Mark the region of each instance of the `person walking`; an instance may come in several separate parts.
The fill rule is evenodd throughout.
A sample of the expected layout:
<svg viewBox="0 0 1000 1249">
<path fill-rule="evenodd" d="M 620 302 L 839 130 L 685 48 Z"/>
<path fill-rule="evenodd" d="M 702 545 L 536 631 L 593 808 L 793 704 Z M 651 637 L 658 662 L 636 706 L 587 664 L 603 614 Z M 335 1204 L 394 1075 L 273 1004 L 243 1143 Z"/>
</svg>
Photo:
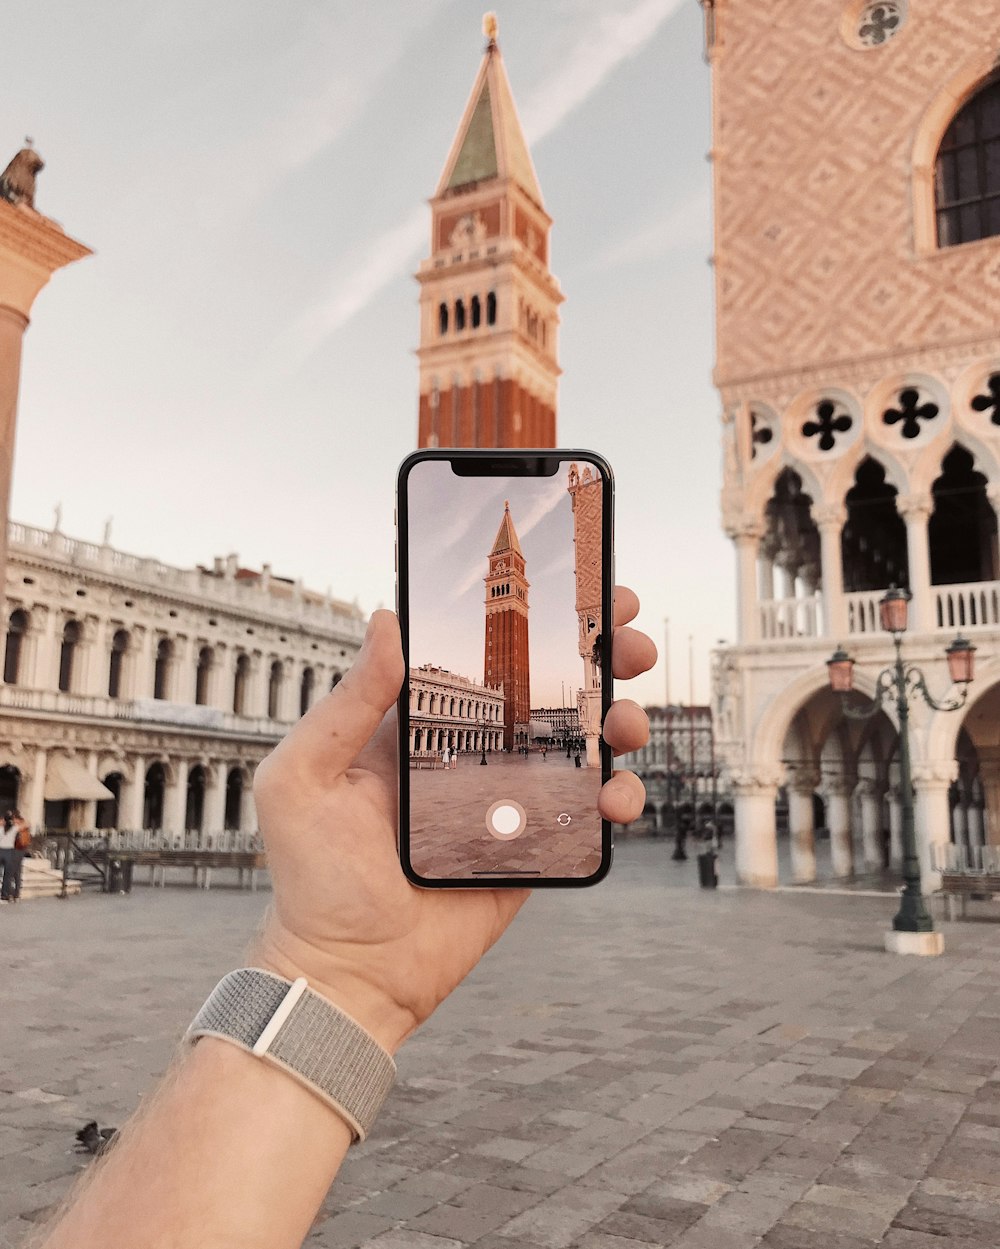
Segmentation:
<svg viewBox="0 0 1000 1249">
<path fill-rule="evenodd" d="M 15 857 L 17 853 L 15 849 L 16 829 L 13 816 L 13 811 L 9 810 L 5 813 L 0 831 L 0 867 L 2 867 L 2 883 L 0 883 L 0 903 L 7 903 L 12 901 L 16 874 Z"/>
<path fill-rule="evenodd" d="M 544 762 L 546 761 L 547 755 L 547 748 L 544 744 L 541 748 L 541 754 Z"/>
</svg>

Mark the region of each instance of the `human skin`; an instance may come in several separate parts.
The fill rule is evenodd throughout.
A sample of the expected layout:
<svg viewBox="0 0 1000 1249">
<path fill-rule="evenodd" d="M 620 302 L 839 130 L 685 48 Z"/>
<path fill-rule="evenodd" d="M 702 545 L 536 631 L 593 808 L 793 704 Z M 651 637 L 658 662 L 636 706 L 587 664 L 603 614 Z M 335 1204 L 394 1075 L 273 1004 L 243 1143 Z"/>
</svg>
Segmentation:
<svg viewBox="0 0 1000 1249">
<path fill-rule="evenodd" d="M 419 890 L 404 879 L 396 852 L 397 753 L 395 703 L 404 675 L 398 625 L 392 612 L 374 613 L 361 652 L 345 679 L 304 717 L 257 770 L 253 789 L 273 882 L 274 900 L 248 961 L 292 979 L 300 977 L 358 1021 L 389 1051 L 394 1053 L 498 940 L 531 890 Z M 302 1243 L 352 1140 L 349 1128 L 328 1105 L 284 1073 L 224 1041 L 207 1037 L 188 1049 L 38 1245 L 51 1249 L 230 1249 L 292 1249 Z M 639 611 L 636 595 L 620 586 L 615 592 L 614 676 L 625 680 L 651 668 L 657 655 L 652 640 L 627 625 Z M 615 701 L 604 722 L 604 736 L 617 755 L 640 747 L 648 738 L 647 716 L 634 702 Z M 598 807 L 607 820 L 628 824 L 642 812 L 645 796 L 638 777 L 619 771 L 600 791 Z"/>
</svg>

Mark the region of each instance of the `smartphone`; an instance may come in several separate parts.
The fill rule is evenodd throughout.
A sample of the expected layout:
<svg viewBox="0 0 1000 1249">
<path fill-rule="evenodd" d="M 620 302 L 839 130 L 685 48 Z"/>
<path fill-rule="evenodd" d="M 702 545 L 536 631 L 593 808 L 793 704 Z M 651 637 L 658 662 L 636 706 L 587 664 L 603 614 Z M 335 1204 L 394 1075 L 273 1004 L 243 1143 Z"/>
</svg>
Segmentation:
<svg viewBox="0 0 1000 1249">
<path fill-rule="evenodd" d="M 399 855 L 406 877 L 421 887 L 584 886 L 599 882 L 611 868 L 612 828 L 597 812 L 598 791 L 612 773 L 611 751 L 602 738 L 602 723 L 611 701 L 611 648 L 613 593 L 613 476 L 603 457 L 584 450 L 428 450 L 413 453 L 400 465 L 397 483 L 397 602 L 407 674 L 399 700 Z"/>
</svg>

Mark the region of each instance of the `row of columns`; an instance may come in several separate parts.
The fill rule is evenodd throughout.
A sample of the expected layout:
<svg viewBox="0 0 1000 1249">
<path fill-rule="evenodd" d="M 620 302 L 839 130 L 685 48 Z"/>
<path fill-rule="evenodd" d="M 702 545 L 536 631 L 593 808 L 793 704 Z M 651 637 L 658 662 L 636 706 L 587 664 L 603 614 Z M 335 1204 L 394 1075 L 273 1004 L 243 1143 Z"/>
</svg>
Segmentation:
<svg viewBox="0 0 1000 1249">
<path fill-rule="evenodd" d="M 468 717 L 477 720 L 484 718 L 500 722 L 502 713 L 502 704 L 495 702 L 485 702 L 455 695 L 411 688 L 410 693 L 410 713 L 424 713 L 430 715 L 456 715 L 460 718 Z M 428 707 L 424 707 L 424 697 L 429 699 Z"/>
<path fill-rule="evenodd" d="M 123 766 L 124 781 L 120 795 L 118 827 L 141 830 L 144 826 L 146 777 L 149 766 L 162 761 L 159 757 L 136 755 L 130 758 L 131 779 Z M 167 774 L 164 795 L 163 828 L 169 832 L 181 832 L 185 829 L 190 769 L 203 761 L 173 760 Z M 49 752 L 44 748 L 36 748 L 30 774 L 24 777 L 24 787 L 19 800 L 22 812 L 33 830 L 45 827 L 44 794 Z M 222 830 L 225 822 L 227 781 L 233 766 L 221 763 L 203 765 L 207 780 L 202 824 L 206 830 Z M 242 791 L 239 827 L 247 830 L 255 821 L 251 783 L 245 779 Z M 96 800 L 81 803 L 80 828 L 93 828 L 96 824 Z M 98 753 L 92 750 L 78 760 L 95 779 L 104 780 L 98 773 Z M 105 769 L 105 775 L 113 774 L 116 768 Z"/>
<path fill-rule="evenodd" d="M 477 729 L 432 728 L 410 728 L 410 755 L 423 751 L 443 751 L 446 747 L 464 752 L 477 752 L 483 749 L 483 742 L 485 737 L 485 749 L 498 752 L 502 747 L 502 729 L 482 731 Z"/>
<path fill-rule="evenodd" d="M 765 521 L 755 517 L 743 518 L 727 528 L 736 550 L 739 611 L 739 639 L 742 644 L 761 640 L 760 601 L 766 596 L 769 583 L 773 595 L 773 568 L 770 560 L 761 560 L 761 544 L 766 532 Z M 896 506 L 906 525 L 912 627 L 913 631 L 927 631 L 937 627 L 930 573 L 928 525 L 934 506 L 932 495 L 896 495 Z M 824 636 L 842 638 L 848 633 L 848 615 L 843 585 L 842 532 L 847 519 L 847 508 L 842 504 L 812 505 L 811 514 L 820 536 L 820 584 L 823 596 Z"/>
<path fill-rule="evenodd" d="M 887 804 L 890 863 L 901 862 L 902 799 L 898 788 L 885 788 L 864 777 L 860 782 L 823 782 L 833 875 L 847 877 L 855 872 L 856 858 L 871 870 L 883 866 L 883 819 Z M 774 887 L 779 879 L 776 805 L 779 787 L 778 776 L 742 776 L 734 778 L 734 800 L 736 872 L 741 883 L 764 888 Z M 914 768 L 914 817 L 925 889 L 938 888 L 934 846 L 949 844 L 952 821 L 949 796 L 950 766 Z M 813 797 L 820 780 L 816 776 L 798 777 L 787 786 L 789 830 L 792 877 L 798 884 L 816 880 L 815 830 Z M 858 855 L 855 848 L 853 801 L 858 799 Z M 987 829 L 990 841 L 1000 842 L 1000 830 Z"/>
</svg>

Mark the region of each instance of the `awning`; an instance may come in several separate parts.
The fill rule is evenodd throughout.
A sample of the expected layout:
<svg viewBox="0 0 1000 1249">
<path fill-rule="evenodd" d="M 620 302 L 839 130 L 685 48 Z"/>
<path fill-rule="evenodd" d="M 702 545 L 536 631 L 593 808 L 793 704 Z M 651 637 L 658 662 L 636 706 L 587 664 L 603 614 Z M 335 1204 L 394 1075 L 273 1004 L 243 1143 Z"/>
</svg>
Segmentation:
<svg viewBox="0 0 1000 1249">
<path fill-rule="evenodd" d="M 92 800 L 101 800 L 113 798 L 114 794 L 78 761 L 67 756 L 57 755 L 47 759 L 44 795 L 45 801 L 60 801 L 73 799 Z"/>
</svg>

